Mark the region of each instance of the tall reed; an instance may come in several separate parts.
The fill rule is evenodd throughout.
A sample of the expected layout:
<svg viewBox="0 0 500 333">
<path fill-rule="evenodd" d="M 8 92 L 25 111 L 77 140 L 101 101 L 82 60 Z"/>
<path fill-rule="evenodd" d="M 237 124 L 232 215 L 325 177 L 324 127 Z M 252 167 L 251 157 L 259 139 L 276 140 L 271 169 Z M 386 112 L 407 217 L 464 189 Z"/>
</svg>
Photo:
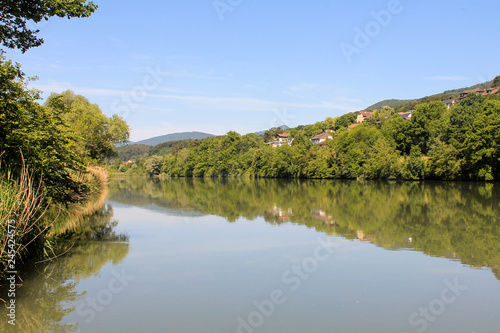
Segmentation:
<svg viewBox="0 0 500 333">
<path fill-rule="evenodd" d="M 16 173 L 1 168 L 1 160 L 0 162 L 0 274 L 4 271 L 8 260 L 14 257 L 17 259 L 26 254 L 28 246 L 35 245 L 34 242 L 51 226 L 40 223 L 49 203 L 45 202 L 41 182 L 35 182 L 33 174 L 29 172 L 28 167 L 23 164 L 21 170 Z M 14 230 L 14 236 L 11 238 L 8 233 L 9 229 Z M 15 241 L 15 247 L 9 242 L 9 237 Z M 14 174 L 18 174 L 17 178 Z"/>
<path fill-rule="evenodd" d="M 90 216 L 104 206 L 108 193 L 107 185 L 108 175 L 105 169 L 95 166 L 88 166 L 87 172 L 73 174 L 74 180 L 89 185 L 89 190 L 84 197 L 78 198 L 80 202 L 67 205 L 63 204 L 51 204 L 50 200 L 45 200 L 43 192 L 42 183 L 34 180 L 33 174 L 28 171 L 28 167 L 24 163 L 19 173 L 3 169 L 0 161 L 0 275 L 6 271 L 8 260 L 14 258 L 18 260 L 37 260 L 58 256 L 54 248 L 57 242 L 58 235 L 75 232 L 81 227 L 85 217 Z M 15 248 L 9 244 L 9 229 L 14 228 Z"/>
</svg>

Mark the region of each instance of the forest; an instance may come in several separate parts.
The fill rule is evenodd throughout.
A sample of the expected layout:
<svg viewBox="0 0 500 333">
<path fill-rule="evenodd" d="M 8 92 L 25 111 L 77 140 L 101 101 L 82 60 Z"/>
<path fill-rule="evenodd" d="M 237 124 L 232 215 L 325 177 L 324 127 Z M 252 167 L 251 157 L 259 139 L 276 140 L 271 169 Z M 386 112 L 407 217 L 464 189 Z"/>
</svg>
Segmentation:
<svg viewBox="0 0 500 333">
<path fill-rule="evenodd" d="M 337 118 L 328 118 L 317 123 L 285 130 L 273 127 L 262 136 L 251 134 L 242 135 L 232 131 L 223 136 L 170 144 L 165 154 L 157 153 L 160 149 L 151 148 L 136 161 L 127 165 L 113 160 L 115 170 L 126 173 L 146 173 L 152 176 L 173 177 L 225 177 L 280 178 L 349 179 L 454 180 L 492 181 L 500 180 L 500 95 L 471 95 L 449 108 L 439 100 L 415 105 L 410 121 L 403 119 L 395 109 L 386 106 L 374 111 L 373 116 L 350 130 L 349 125 L 356 123 L 357 113 L 349 113 Z M 275 148 L 266 143 L 282 132 L 287 132 L 293 140 L 292 145 L 285 144 Z M 334 138 L 320 145 L 313 145 L 310 139 L 315 135 L 330 130 Z"/>
</svg>

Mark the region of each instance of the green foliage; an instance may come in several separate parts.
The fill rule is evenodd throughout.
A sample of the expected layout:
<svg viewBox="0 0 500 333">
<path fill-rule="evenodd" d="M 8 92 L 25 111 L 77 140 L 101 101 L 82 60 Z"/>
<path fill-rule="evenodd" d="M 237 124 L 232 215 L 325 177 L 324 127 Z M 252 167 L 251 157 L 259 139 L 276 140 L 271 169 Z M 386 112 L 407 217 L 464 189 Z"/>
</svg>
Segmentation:
<svg viewBox="0 0 500 333">
<path fill-rule="evenodd" d="M 152 148 L 151 146 L 142 144 L 133 144 L 127 145 L 120 146 L 115 149 L 118 156 L 118 160 L 124 162 L 130 160 L 144 158 L 149 156 L 151 152 Z"/>
<path fill-rule="evenodd" d="M 457 95 L 463 91 L 468 90 L 473 90 L 478 88 L 483 89 L 494 87 L 493 82 L 495 81 L 491 80 L 493 81 L 489 81 L 482 83 L 477 84 L 472 86 L 461 88 L 450 90 L 445 91 L 443 94 L 452 94 Z"/>
<path fill-rule="evenodd" d="M 334 139 L 321 146 L 313 146 L 310 141 L 311 136 L 322 132 L 326 122 L 303 126 L 292 130 L 294 140 L 291 146 L 285 144 L 278 148 L 265 145 L 254 136 L 242 136 L 232 131 L 225 136 L 202 140 L 197 144 L 183 149 L 165 158 L 162 171 L 170 176 L 194 176 L 198 177 L 231 176 L 292 178 L 346 178 L 419 180 L 428 179 L 467 180 L 495 180 L 500 178 L 500 99 L 494 97 L 470 96 L 448 111 L 443 103 L 437 101 L 417 105 L 410 121 L 402 119 L 393 109 L 386 107 L 374 112 L 374 121 L 366 121 L 351 130 L 341 129 Z M 337 119 L 336 125 L 353 121 L 355 114 L 348 114 Z"/>
<path fill-rule="evenodd" d="M 372 120 L 375 121 L 380 121 L 382 124 L 392 119 L 396 113 L 394 109 L 388 106 L 384 106 L 379 110 L 374 110 Z"/>
<path fill-rule="evenodd" d="M 342 128 L 346 128 L 352 124 L 356 122 L 357 116 L 357 114 L 352 112 L 343 115 L 336 120 L 335 124 L 335 128 L 338 129 Z"/>
<path fill-rule="evenodd" d="M 396 108 L 403 105 L 413 102 L 415 100 L 405 100 L 389 99 L 391 100 L 387 100 L 381 101 L 366 108 L 367 111 L 371 111 L 379 109 L 385 107 L 383 106 L 387 106 L 391 108 Z"/>
<path fill-rule="evenodd" d="M 445 180 L 460 179 L 461 177 L 461 171 L 463 160 L 458 159 L 458 150 L 452 145 L 444 143 L 440 140 L 437 140 L 430 149 L 427 173 L 434 176 L 436 178 Z"/>
<path fill-rule="evenodd" d="M 493 81 L 492 83 L 492 87 L 500 87 L 500 75 L 498 76 L 496 76 Z"/>
<path fill-rule="evenodd" d="M 397 154 L 393 147 L 377 128 L 366 126 L 358 126 L 352 130 L 341 133 L 335 141 L 334 148 L 337 154 L 337 164 L 340 170 L 340 176 L 343 178 L 355 178 L 360 177 L 369 179 L 392 178 L 396 177 Z"/>
<path fill-rule="evenodd" d="M 72 178 L 73 172 L 83 170 L 82 160 L 75 150 L 73 133 L 67 129 L 67 125 L 63 120 L 64 115 L 61 111 L 47 108 L 42 106 L 36 102 L 40 97 L 38 91 L 28 89 L 26 79 L 18 64 L 14 65 L 11 61 L 7 61 L 2 57 L 0 61 L 0 151 L 4 162 L 14 173 L 22 169 L 23 164 L 27 164 L 37 180 L 41 180 L 47 196 L 59 201 L 72 201 L 81 194 L 84 188 Z"/>
<path fill-rule="evenodd" d="M 23 53 L 30 48 L 39 46 L 43 43 L 43 39 L 36 37 L 40 30 L 30 30 L 28 27 L 29 20 L 37 23 L 55 16 L 59 17 L 76 18 L 88 17 L 98 8 L 92 1 L 82 0 L 40 0 L 20 1 L 6 0 L 0 2 L 0 36 L 3 46 L 14 49 L 20 49 Z"/>
<path fill-rule="evenodd" d="M 20 261 L 26 258 L 26 253 L 29 249 L 33 254 L 42 252 L 44 235 L 42 231 L 44 228 L 42 224 L 34 224 L 33 221 L 37 221 L 43 216 L 46 206 L 41 189 L 29 172 L 26 166 L 23 166 L 19 175 L 14 177 L 12 173 L 0 172 L 0 243 L 4 245 L 0 249 L 0 276 L 4 273 L 4 269 L 9 261 L 13 259 Z M 15 240 L 15 243 L 10 243 L 9 239 Z"/>
<path fill-rule="evenodd" d="M 143 144 L 126 144 L 115 148 L 117 155 L 118 160 L 125 162 L 131 160 L 135 160 L 144 159 L 148 157 L 156 155 L 160 156 L 164 156 L 172 153 L 176 153 L 180 150 L 188 147 L 193 140 L 189 139 L 183 139 L 185 140 L 170 141 L 158 144 L 154 146 Z M 116 163 L 116 159 L 111 161 Z"/>
<path fill-rule="evenodd" d="M 454 108 L 449 120 L 450 124 L 447 135 L 448 141 L 458 152 L 458 158 L 463 160 L 462 171 L 465 177 L 476 180 L 499 180 L 500 174 L 500 101 L 492 99 L 487 99 L 482 96 L 474 95 L 468 97 Z"/>
<path fill-rule="evenodd" d="M 161 173 L 161 169 L 163 164 L 163 158 L 160 156 L 151 156 L 144 161 L 144 166 L 146 170 L 147 173 L 151 176 L 158 175 Z"/>
<path fill-rule="evenodd" d="M 330 127 L 334 127 L 335 125 L 336 119 L 331 117 L 327 117 L 324 122 L 328 128 Z"/>
<path fill-rule="evenodd" d="M 448 90 L 442 93 L 428 96 L 402 104 L 394 107 L 397 112 L 403 112 L 415 109 L 416 106 L 423 103 L 427 103 L 437 101 L 441 101 L 449 99 L 454 99 L 458 97 L 460 93 L 466 90 L 471 90 L 479 88 L 484 89 L 500 86 L 500 77 L 497 77 L 493 80 L 467 87 L 456 89 Z M 497 79 L 497 81 L 494 80 Z"/>
<path fill-rule="evenodd" d="M 401 169 L 401 175 L 403 179 L 408 180 L 416 180 L 425 179 L 425 160 L 419 147 L 417 146 L 412 146 L 409 156 L 405 158 Z"/>
<path fill-rule="evenodd" d="M 286 132 L 280 127 L 274 127 L 270 129 L 265 131 L 263 137 L 264 142 L 269 142 L 273 140 L 274 140 L 277 135 Z"/>
<path fill-rule="evenodd" d="M 149 155 L 155 155 L 164 156 L 172 152 L 176 152 L 180 150 L 181 149 L 188 147 L 189 145 L 193 140 L 191 139 L 182 139 L 184 140 L 179 140 L 164 142 L 152 147 L 150 151 Z"/>
<path fill-rule="evenodd" d="M 60 114 L 62 119 L 66 125 L 66 130 L 74 135 L 75 141 L 75 149 L 78 154 L 88 160 L 99 161 L 111 157 L 115 155 L 115 145 L 127 142 L 129 138 L 129 126 L 121 117 L 114 115 L 110 118 L 104 115 L 97 104 L 91 104 L 84 96 L 76 95 L 69 90 L 59 94 L 52 93 L 45 104 L 49 109 Z"/>
<path fill-rule="evenodd" d="M 229 132 L 224 136 L 208 138 L 188 143 L 184 141 L 170 147 L 169 153 L 164 157 L 160 172 L 167 176 L 190 177 L 227 177 L 298 178 L 396 179 L 415 180 L 434 179 L 457 180 L 499 180 L 500 160 L 500 97 L 491 95 L 486 97 L 472 95 L 448 110 L 442 102 L 436 101 L 416 105 L 411 120 L 405 120 L 392 108 L 386 106 L 374 111 L 373 118 L 350 130 L 345 127 L 356 121 L 356 113 L 350 113 L 336 119 L 331 119 L 287 130 L 293 139 L 292 145 L 285 144 L 276 148 L 266 144 L 255 134 L 241 135 L 235 132 Z M 153 159 L 146 158 L 131 165 L 117 165 L 121 172 L 139 173 L 143 170 L 151 175 L 158 175 L 158 168 L 152 166 Z M 334 122 L 341 129 L 323 145 L 312 145 L 310 139 L 315 135 L 323 132 Z M 265 138 L 271 139 L 283 130 L 277 127 L 266 131 Z M 155 147 L 153 151 L 161 152 L 165 148 Z"/>
<path fill-rule="evenodd" d="M 440 131 L 442 130 L 443 126 L 442 120 L 447 111 L 446 106 L 440 102 L 432 102 L 418 105 L 412 115 L 411 124 L 413 125 L 410 133 L 413 137 L 412 145 L 417 145 L 425 156 L 428 152 L 433 140 L 439 137 Z"/>
</svg>

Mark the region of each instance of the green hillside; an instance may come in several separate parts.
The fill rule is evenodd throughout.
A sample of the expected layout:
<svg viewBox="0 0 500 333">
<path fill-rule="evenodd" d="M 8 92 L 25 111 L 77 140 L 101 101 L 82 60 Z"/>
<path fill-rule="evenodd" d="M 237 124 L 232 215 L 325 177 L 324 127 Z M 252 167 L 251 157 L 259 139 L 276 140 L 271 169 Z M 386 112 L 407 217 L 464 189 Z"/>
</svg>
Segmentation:
<svg viewBox="0 0 500 333">
<path fill-rule="evenodd" d="M 120 161 L 136 160 L 146 158 L 155 155 L 159 155 L 161 156 L 169 154 L 174 150 L 184 148 L 188 146 L 193 140 L 189 139 L 182 140 L 168 141 L 153 146 L 144 144 L 134 144 L 124 145 L 116 148 L 117 155 Z"/>
<path fill-rule="evenodd" d="M 366 110 L 374 110 L 379 109 L 384 106 L 388 106 L 395 109 L 399 111 L 406 111 L 414 108 L 418 104 L 444 100 L 458 97 L 459 93 L 466 90 L 470 90 L 480 88 L 492 88 L 493 80 L 467 87 L 449 90 L 444 91 L 444 92 L 412 100 L 401 100 L 395 99 L 385 100 L 372 105 L 366 108 Z"/>
<path fill-rule="evenodd" d="M 465 88 L 456 89 L 450 90 L 445 91 L 444 94 L 448 94 L 452 93 L 453 94 L 457 94 L 465 90 L 470 90 L 479 88 L 483 89 L 492 87 L 493 80 L 483 83 L 477 84 L 473 86 Z"/>
<path fill-rule="evenodd" d="M 365 109 L 368 110 L 375 110 L 379 109 L 384 106 L 388 106 L 392 108 L 396 108 L 402 105 L 410 103 L 414 101 L 415 100 L 405 100 L 392 99 L 388 100 L 385 100 L 372 105 Z"/>
</svg>

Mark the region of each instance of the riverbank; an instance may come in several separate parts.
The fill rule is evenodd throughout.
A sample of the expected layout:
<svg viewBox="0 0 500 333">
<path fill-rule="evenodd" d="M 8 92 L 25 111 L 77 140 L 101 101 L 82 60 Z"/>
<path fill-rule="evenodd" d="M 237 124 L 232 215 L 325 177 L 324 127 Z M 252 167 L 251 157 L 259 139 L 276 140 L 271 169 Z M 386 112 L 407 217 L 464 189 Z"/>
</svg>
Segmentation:
<svg viewBox="0 0 500 333">
<path fill-rule="evenodd" d="M 55 203 L 45 197 L 41 183 L 37 182 L 25 165 L 16 179 L 10 172 L 0 174 L 0 197 L 2 204 L 0 208 L 0 224 L 1 228 L 0 239 L 0 263 L 1 267 L 0 276 L 4 276 L 7 271 L 15 271 L 21 264 L 29 265 L 42 261 L 50 260 L 65 251 L 59 246 L 59 240 L 70 239 L 72 234 L 77 232 L 81 225 L 84 218 L 93 214 L 104 206 L 108 193 L 108 183 L 109 175 L 104 168 L 88 165 L 86 172 L 75 173 L 73 177 L 75 181 L 81 184 L 86 184 L 89 189 L 86 194 L 73 203 Z"/>
</svg>

